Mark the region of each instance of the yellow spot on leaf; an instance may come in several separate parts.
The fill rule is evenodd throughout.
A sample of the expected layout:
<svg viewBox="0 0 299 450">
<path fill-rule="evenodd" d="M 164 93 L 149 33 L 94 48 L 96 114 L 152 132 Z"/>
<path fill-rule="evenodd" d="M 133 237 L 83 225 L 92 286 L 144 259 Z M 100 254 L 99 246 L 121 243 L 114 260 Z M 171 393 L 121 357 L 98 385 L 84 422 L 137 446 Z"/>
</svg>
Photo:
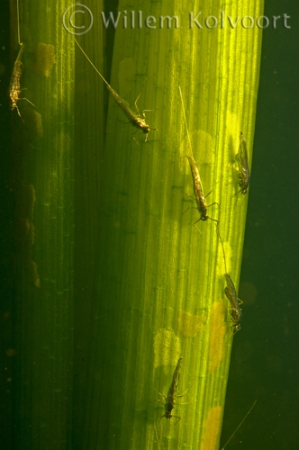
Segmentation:
<svg viewBox="0 0 299 450">
<path fill-rule="evenodd" d="M 199 450 L 216 450 L 216 445 L 217 445 L 221 428 L 221 424 L 223 409 L 221 406 L 214 406 L 209 410 L 207 418 L 205 424 L 205 428 L 204 437 Z"/>
<path fill-rule="evenodd" d="M 53 45 L 49 45 L 42 43 L 38 43 L 34 48 L 34 54 L 32 66 L 32 69 L 36 74 L 48 77 L 53 66 L 56 62 L 55 60 L 54 47 Z"/>
<path fill-rule="evenodd" d="M 194 337 L 199 333 L 204 330 L 206 322 L 206 317 L 204 314 L 198 315 L 193 315 L 182 310 L 180 310 L 178 319 L 179 331 L 184 335 L 190 337 Z"/>
<path fill-rule="evenodd" d="M 210 338 L 209 356 L 210 364 L 210 372 L 213 372 L 218 366 L 224 358 L 225 353 L 226 333 L 227 326 L 225 321 L 226 309 L 225 302 L 222 300 L 216 301 L 213 305 L 211 313 Z"/>
<path fill-rule="evenodd" d="M 184 141 L 182 139 L 180 146 L 180 154 L 182 160 L 186 154 L 194 158 L 199 169 L 203 164 L 212 164 L 214 160 L 215 156 L 214 148 L 214 144 L 212 136 L 201 129 L 189 132 L 192 148 L 192 152 L 189 146 L 189 142 L 186 134 Z M 189 168 L 189 164 L 185 166 Z"/>
<path fill-rule="evenodd" d="M 240 131 L 241 131 L 243 127 L 241 125 L 240 121 L 240 117 L 238 116 L 234 113 L 228 111 L 226 117 L 226 122 L 227 136 L 228 134 L 230 140 L 229 144 L 232 148 L 232 152 L 231 157 L 234 158 L 234 155 L 237 153 L 240 141 L 239 139 Z"/>
<path fill-rule="evenodd" d="M 181 343 L 179 337 L 177 337 L 172 329 L 161 328 L 155 333 L 154 340 L 154 367 L 156 368 L 160 366 L 176 365 L 178 360 L 181 355 Z"/>
</svg>

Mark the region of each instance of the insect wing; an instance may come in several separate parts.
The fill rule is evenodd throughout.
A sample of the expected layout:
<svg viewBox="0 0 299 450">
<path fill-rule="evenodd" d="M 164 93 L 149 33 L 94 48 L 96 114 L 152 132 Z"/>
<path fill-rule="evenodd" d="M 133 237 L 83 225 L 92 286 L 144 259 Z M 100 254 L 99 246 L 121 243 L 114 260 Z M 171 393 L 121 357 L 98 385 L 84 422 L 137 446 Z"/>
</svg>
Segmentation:
<svg viewBox="0 0 299 450">
<path fill-rule="evenodd" d="M 248 159 L 247 145 L 243 135 L 241 132 L 240 137 L 241 141 L 239 146 L 239 150 L 237 154 L 236 155 L 236 160 L 238 164 L 239 168 L 239 183 L 242 189 L 242 192 L 245 194 L 249 185 L 250 181 L 250 175 Z"/>
</svg>

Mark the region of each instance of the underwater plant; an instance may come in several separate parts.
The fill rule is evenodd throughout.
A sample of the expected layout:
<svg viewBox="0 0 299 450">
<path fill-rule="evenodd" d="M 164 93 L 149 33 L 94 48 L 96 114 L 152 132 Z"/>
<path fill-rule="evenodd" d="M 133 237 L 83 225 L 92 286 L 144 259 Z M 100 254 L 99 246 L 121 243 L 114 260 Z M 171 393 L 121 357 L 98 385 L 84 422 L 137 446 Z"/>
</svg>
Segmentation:
<svg viewBox="0 0 299 450">
<path fill-rule="evenodd" d="M 24 66 L 21 88 L 28 87 L 28 96 L 42 117 L 43 137 L 35 141 L 26 135 L 24 139 L 28 157 L 19 171 L 21 178 L 34 187 L 36 200 L 33 217 L 29 218 L 35 229 L 35 239 L 29 254 L 39 273 L 39 287 L 28 276 L 28 266 L 20 264 L 17 294 L 17 329 L 23 332 L 16 337 L 17 352 L 21 355 L 15 369 L 21 380 L 15 398 L 16 409 L 22 411 L 16 420 L 19 442 L 27 442 L 30 449 L 72 448 L 141 449 L 185 448 L 216 449 L 219 444 L 234 327 L 231 305 L 224 292 L 227 275 L 237 289 L 240 275 L 248 196 L 236 203 L 236 195 L 240 192 L 237 158 L 241 130 L 247 143 L 248 163 L 251 167 L 262 33 L 256 19 L 263 14 L 263 1 L 253 2 L 196 1 L 192 8 L 180 1 L 127 2 L 121 0 L 113 11 L 101 2 L 91 0 L 82 15 L 65 2 L 21 2 L 21 37 L 26 46 L 22 58 Z M 207 221 L 196 205 L 196 176 L 211 219 Z M 24 123 L 17 117 L 21 129 L 29 125 L 31 105 L 18 104 Z M 94 24 L 87 33 L 81 33 L 89 10 Z M 30 414 L 30 432 L 23 417 Z M 81 48 L 102 75 L 96 73 Z M 146 133 L 136 123 L 147 124 Z M 103 77 L 118 97 L 113 96 Z M 74 33 L 81 49 L 75 46 Z"/>
</svg>

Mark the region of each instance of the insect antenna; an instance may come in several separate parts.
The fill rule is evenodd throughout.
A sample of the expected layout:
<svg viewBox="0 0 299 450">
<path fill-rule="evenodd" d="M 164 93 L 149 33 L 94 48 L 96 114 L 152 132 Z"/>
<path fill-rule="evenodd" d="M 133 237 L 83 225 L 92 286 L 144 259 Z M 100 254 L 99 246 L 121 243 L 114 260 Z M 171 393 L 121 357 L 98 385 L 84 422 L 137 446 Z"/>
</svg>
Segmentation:
<svg viewBox="0 0 299 450">
<path fill-rule="evenodd" d="M 78 39 L 74 38 L 75 42 L 83 54 L 86 58 L 87 60 L 96 72 L 100 77 L 105 84 L 109 87 L 110 87 L 109 83 L 106 80 L 102 75 L 95 65 L 93 63 L 81 46 L 77 40 Z"/>
<path fill-rule="evenodd" d="M 188 146 L 190 150 L 190 156 L 194 157 L 193 156 L 193 154 L 192 147 L 190 137 L 187 125 L 187 122 L 185 108 L 182 93 L 181 88 L 179 85 L 179 89 L 182 106 L 184 121 L 185 126 L 187 135 L 188 142 Z"/>
<path fill-rule="evenodd" d="M 249 410 L 244 417 L 235 430 L 224 445 L 220 450 L 225 450 L 225 448 L 227 445 L 231 440 L 246 419 L 254 407 L 257 401 L 257 398 L 252 405 Z"/>
<path fill-rule="evenodd" d="M 22 45 L 20 38 L 20 21 L 19 6 L 19 0 L 17 0 L 17 21 L 18 37 L 18 44 L 21 45 Z"/>
<path fill-rule="evenodd" d="M 227 270 L 226 259 L 224 250 L 224 246 L 222 238 L 219 230 L 219 226 L 217 224 L 216 227 L 216 232 L 219 239 L 221 243 L 223 255 L 225 270 L 226 275 L 228 273 Z"/>
</svg>

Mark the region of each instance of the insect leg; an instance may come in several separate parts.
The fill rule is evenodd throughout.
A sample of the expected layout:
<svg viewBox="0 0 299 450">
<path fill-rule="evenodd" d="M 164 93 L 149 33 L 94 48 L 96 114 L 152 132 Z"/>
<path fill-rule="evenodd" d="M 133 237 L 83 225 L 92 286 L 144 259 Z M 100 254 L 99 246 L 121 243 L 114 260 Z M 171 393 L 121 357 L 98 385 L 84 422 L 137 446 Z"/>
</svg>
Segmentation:
<svg viewBox="0 0 299 450">
<path fill-rule="evenodd" d="M 176 425 L 181 419 L 181 417 L 174 415 L 171 416 L 174 417 L 178 419 L 175 423 L 174 425 Z"/>
<path fill-rule="evenodd" d="M 217 223 L 216 227 L 217 225 L 218 227 L 219 221 L 218 220 L 213 218 L 209 216 L 208 218 L 213 221 Z"/>
<path fill-rule="evenodd" d="M 219 206 L 218 202 L 213 202 L 212 204 L 208 205 L 207 204 L 207 208 L 212 206 L 215 205 L 217 205 L 221 210 L 220 204 Z"/>
<path fill-rule="evenodd" d="M 25 98 L 19 98 L 18 101 L 23 100 L 25 100 L 33 106 L 35 107 L 37 106 L 33 104 L 29 99 Z M 23 88 L 22 90 L 24 90 Z"/>
<path fill-rule="evenodd" d="M 193 226 L 198 230 L 201 235 L 202 235 L 202 232 L 200 230 L 195 224 L 201 220 L 203 219 L 199 218 L 198 220 L 193 223 Z M 198 208 L 192 207 L 193 208 L 197 209 Z"/>
<path fill-rule="evenodd" d="M 135 101 L 134 105 L 135 105 L 136 110 L 138 114 L 138 116 L 140 116 L 139 107 L 138 109 L 137 103 L 139 99 L 141 94 L 140 93 Z"/>
<path fill-rule="evenodd" d="M 196 209 L 197 211 L 197 208 L 192 206 L 188 207 L 182 214 L 183 216 L 188 210 L 192 209 Z M 198 221 L 201 220 L 200 218 Z"/>
</svg>

